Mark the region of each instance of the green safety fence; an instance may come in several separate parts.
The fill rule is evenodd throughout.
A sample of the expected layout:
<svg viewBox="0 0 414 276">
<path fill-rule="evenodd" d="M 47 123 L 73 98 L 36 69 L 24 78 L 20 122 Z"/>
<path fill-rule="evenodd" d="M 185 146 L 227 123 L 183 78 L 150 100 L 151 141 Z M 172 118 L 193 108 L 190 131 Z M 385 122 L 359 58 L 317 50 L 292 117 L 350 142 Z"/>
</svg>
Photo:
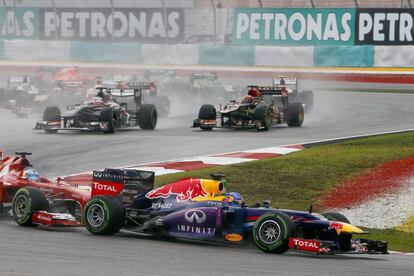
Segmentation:
<svg viewBox="0 0 414 276">
<path fill-rule="evenodd" d="M 375 50 L 374 46 L 369 45 L 367 46 L 318 46 L 314 47 L 314 66 L 351 67 L 374 67 L 374 60 Z"/>
<path fill-rule="evenodd" d="M 210 44 L 201 44 L 199 47 L 199 64 L 207 64 L 230 65 L 254 65 L 255 61 L 255 53 L 254 46 L 226 46 Z"/>
<path fill-rule="evenodd" d="M 82 61 L 112 62 L 129 63 L 141 63 L 143 62 L 141 45 L 137 43 L 115 43 L 81 42 L 71 42 L 70 47 L 70 51 L 69 55 L 71 60 Z"/>
</svg>

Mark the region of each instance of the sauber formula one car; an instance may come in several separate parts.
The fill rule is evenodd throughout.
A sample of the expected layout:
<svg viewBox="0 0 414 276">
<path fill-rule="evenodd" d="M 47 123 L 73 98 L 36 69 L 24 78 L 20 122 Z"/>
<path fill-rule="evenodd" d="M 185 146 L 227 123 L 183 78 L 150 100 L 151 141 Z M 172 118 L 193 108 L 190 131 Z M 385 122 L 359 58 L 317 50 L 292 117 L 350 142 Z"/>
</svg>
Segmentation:
<svg viewBox="0 0 414 276">
<path fill-rule="evenodd" d="M 215 174 L 212 179 L 201 179 L 187 178 L 154 189 L 154 172 L 129 169 L 106 169 L 102 171 L 93 171 L 89 191 L 77 189 L 58 181 L 55 187 L 46 190 L 36 187 L 26 187 L 19 190 L 14 195 L 12 208 L 15 221 L 22 226 L 44 225 L 49 226 L 84 226 L 94 235 L 112 235 L 121 230 L 147 236 L 181 238 L 187 239 L 238 243 L 252 238 L 257 247 L 268 253 L 283 253 L 290 249 L 305 252 L 312 252 L 321 254 L 350 253 L 387 254 L 387 242 L 364 239 L 352 239 L 352 234 L 356 233 L 361 234 L 362 230 L 348 223 L 346 218 L 336 213 L 321 215 L 315 213 L 269 208 L 269 202 L 251 207 L 246 206 L 239 194 L 234 192 L 226 193 L 227 183 L 223 175 Z"/>
<path fill-rule="evenodd" d="M 157 121 L 157 111 L 154 105 L 150 104 L 142 104 L 142 94 L 140 89 L 114 89 L 99 87 L 97 89 L 98 93 L 92 100 L 84 105 L 74 105 L 68 106 L 65 113 L 61 114 L 59 108 L 52 106 L 45 109 L 42 121 L 37 122 L 35 129 L 41 129 L 48 133 L 55 133 L 59 130 L 79 130 L 83 131 L 94 130 L 99 130 L 105 133 L 113 133 L 119 128 L 124 128 L 138 126 L 142 129 L 155 129 Z"/>
<path fill-rule="evenodd" d="M 267 130 L 274 125 L 286 123 L 291 127 L 300 127 L 304 119 L 304 111 L 302 103 L 288 103 L 288 94 L 286 88 L 268 86 L 248 86 L 248 95 L 241 101 L 232 101 L 217 112 L 215 106 L 208 104 L 202 105 L 199 111 L 198 118 L 193 123 L 193 127 L 199 127 L 203 130 L 211 130 L 218 127 L 227 128 L 234 128 L 238 129 L 255 128 L 258 130 Z"/>
</svg>

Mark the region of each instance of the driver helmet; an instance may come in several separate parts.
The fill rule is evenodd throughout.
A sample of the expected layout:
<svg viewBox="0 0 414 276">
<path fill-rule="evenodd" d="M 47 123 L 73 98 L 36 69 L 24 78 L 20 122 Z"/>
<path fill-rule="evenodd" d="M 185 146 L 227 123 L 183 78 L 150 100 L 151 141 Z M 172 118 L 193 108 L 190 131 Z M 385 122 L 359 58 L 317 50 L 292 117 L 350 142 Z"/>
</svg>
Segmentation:
<svg viewBox="0 0 414 276">
<path fill-rule="evenodd" d="M 34 181 L 39 181 L 40 177 L 40 175 L 37 171 L 37 170 L 32 167 L 26 167 L 23 173 L 23 177 L 25 177 L 29 180 Z"/>
<path fill-rule="evenodd" d="M 229 196 L 233 197 L 233 201 L 241 201 L 243 200 L 241 195 L 239 194 L 241 193 L 234 192 L 230 192 L 226 195 Z"/>
<path fill-rule="evenodd" d="M 261 94 L 259 90 L 256 88 L 254 87 L 250 89 L 249 88 L 248 95 L 253 97 L 257 97 L 261 96 Z"/>
<path fill-rule="evenodd" d="M 254 98 L 253 96 L 249 95 L 248 95 L 244 97 L 243 102 L 249 103 L 253 102 Z"/>
<path fill-rule="evenodd" d="M 95 107 L 103 106 L 104 104 L 104 99 L 101 97 L 97 96 L 93 98 L 91 102 L 91 105 Z"/>
</svg>

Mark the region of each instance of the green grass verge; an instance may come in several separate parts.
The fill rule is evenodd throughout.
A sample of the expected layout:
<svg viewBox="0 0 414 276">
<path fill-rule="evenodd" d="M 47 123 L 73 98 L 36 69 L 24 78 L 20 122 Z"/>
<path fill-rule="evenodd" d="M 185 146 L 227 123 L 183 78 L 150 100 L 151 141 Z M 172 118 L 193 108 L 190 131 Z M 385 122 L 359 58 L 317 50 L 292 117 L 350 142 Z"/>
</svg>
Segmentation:
<svg viewBox="0 0 414 276">
<path fill-rule="evenodd" d="M 229 184 L 229 191 L 236 191 L 241 193 L 247 203 L 261 202 L 265 199 L 271 200 L 274 207 L 306 210 L 312 204 L 318 205 L 316 198 L 323 193 L 331 189 L 338 181 L 367 171 L 386 162 L 414 155 L 414 132 L 387 135 L 350 141 L 329 145 L 318 146 L 277 158 L 268 159 L 227 166 L 214 167 L 186 172 L 156 177 L 156 182 L 158 186 L 186 177 L 192 177 L 209 178 L 210 174 L 219 172 L 225 174 Z M 414 242 L 409 243 L 405 242 L 405 236 L 413 238 L 414 234 L 395 235 L 397 240 L 401 240 L 401 244 L 407 243 L 406 247 L 411 251 L 414 251 Z M 392 231 L 371 231 L 377 234 L 380 239 L 387 240 Z M 394 248 L 394 240 L 390 243 L 392 249 L 398 250 L 399 244 Z"/>
</svg>

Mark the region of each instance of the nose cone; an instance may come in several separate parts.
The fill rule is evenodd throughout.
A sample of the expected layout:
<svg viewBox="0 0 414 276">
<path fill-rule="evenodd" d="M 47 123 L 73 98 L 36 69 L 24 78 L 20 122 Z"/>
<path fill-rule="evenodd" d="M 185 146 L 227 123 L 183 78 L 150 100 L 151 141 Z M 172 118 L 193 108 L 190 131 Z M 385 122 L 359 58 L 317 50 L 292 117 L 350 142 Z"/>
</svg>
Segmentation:
<svg viewBox="0 0 414 276">
<path fill-rule="evenodd" d="M 361 229 L 353 225 L 347 223 L 335 221 L 332 221 L 330 225 L 330 227 L 335 228 L 337 232 L 338 235 L 342 233 L 342 232 L 346 233 L 355 234 L 361 234 L 365 232 Z"/>
</svg>

